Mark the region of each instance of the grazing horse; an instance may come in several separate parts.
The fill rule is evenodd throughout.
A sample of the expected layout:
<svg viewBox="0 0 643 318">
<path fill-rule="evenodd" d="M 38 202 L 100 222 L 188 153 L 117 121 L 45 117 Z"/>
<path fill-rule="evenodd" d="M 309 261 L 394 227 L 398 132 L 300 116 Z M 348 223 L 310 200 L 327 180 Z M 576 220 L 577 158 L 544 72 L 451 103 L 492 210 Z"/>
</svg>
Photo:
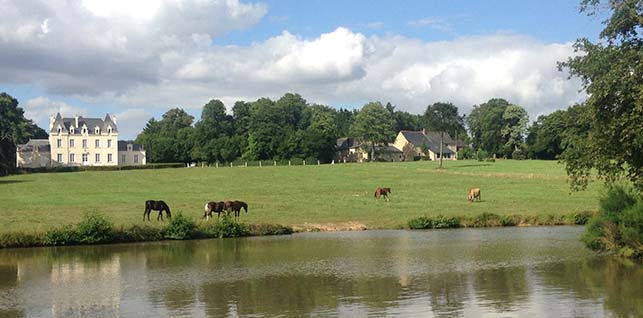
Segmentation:
<svg viewBox="0 0 643 318">
<path fill-rule="evenodd" d="M 225 201 L 224 204 L 224 210 L 226 211 L 226 215 L 230 215 L 229 214 L 232 210 L 233 205 L 233 201 Z"/>
<path fill-rule="evenodd" d="M 473 202 L 477 197 L 478 201 L 481 201 L 481 192 L 480 188 L 471 188 L 469 191 L 467 198 L 467 199 L 469 202 Z"/>
<path fill-rule="evenodd" d="M 375 190 L 374 197 L 379 200 L 380 196 L 384 197 L 385 202 L 386 201 L 390 201 L 389 197 L 387 195 L 391 193 L 391 189 L 389 188 L 379 188 L 379 187 Z"/>
<path fill-rule="evenodd" d="M 206 222 L 211 216 L 213 211 L 217 213 L 217 219 L 221 218 L 220 217 L 220 215 L 224 210 L 224 203 L 225 202 L 222 201 L 218 202 L 209 202 L 205 204 L 203 218 L 206 218 Z"/>
<path fill-rule="evenodd" d="M 232 210 L 234 213 L 235 219 L 239 218 L 240 216 L 240 212 L 242 208 L 244 209 L 247 214 L 248 210 L 248 206 L 245 202 L 241 201 L 235 201 L 233 202 L 232 203 Z"/>
<path fill-rule="evenodd" d="M 166 213 L 167 218 L 169 219 L 171 218 L 171 214 L 169 206 L 163 201 L 147 200 L 145 203 L 144 220 L 145 222 L 145 218 L 147 215 L 147 219 L 149 222 L 149 216 L 152 210 L 159 211 L 159 213 L 157 217 L 157 222 L 160 219 L 162 222 L 163 218 L 162 214 L 164 210 Z"/>
</svg>

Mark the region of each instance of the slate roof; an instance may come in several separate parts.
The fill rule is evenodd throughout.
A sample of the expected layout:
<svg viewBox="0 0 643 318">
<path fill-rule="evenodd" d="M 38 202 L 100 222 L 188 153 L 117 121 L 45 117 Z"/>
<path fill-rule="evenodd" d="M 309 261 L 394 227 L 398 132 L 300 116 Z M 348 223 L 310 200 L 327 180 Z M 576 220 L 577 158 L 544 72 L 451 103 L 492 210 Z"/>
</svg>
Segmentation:
<svg viewBox="0 0 643 318">
<path fill-rule="evenodd" d="M 360 147 L 361 143 L 358 138 L 348 137 L 343 137 L 345 138 L 341 138 L 337 139 L 336 145 L 336 149 L 339 151 L 354 148 Z"/>
<path fill-rule="evenodd" d="M 127 151 L 127 146 L 128 144 L 132 144 L 132 150 L 135 151 L 142 151 L 144 150 L 142 146 L 134 143 L 133 141 L 118 141 L 118 151 Z"/>
<path fill-rule="evenodd" d="M 48 139 L 31 139 L 25 144 L 19 144 L 17 147 L 19 152 L 32 152 L 37 150 L 39 152 L 50 152 L 50 147 Z"/>
<path fill-rule="evenodd" d="M 421 147 L 424 145 L 426 145 L 428 149 L 435 153 L 440 153 L 440 132 L 432 131 L 422 132 L 424 131 L 409 131 L 403 130 L 400 132 L 407 140 L 407 141 L 415 147 Z M 444 135 L 444 143 L 445 145 L 442 152 L 445 154 L 453 154 L 453 152 L 445 146 L 449 145 L 453 145 L 457 143 L 451 138 L 449 134 L 445 132 Z"/>
<path fill-rule="evenodd" d="M 108 127 L 111 126 L 113 132 L 118 132 L 116 124 L 113 121 L 111 117 L 107 113 L 104 119 L 96 118 L 85 118 L 81 116 L 78 116 L 78 126 L 76 126 L 76 118 L 64 118 L 57 112 L 52 128 L 50 132 L 57 132 L 59 124 L 64 132 L 69 133 L 72 127 L 74 128 L 74 135 L 81 135 L 83 125 L 87 126 L 87 131 L 89 135 L 94 135 L 96 127 L 100 128 L 101 133 L 108 130 Z"/>
</svg>

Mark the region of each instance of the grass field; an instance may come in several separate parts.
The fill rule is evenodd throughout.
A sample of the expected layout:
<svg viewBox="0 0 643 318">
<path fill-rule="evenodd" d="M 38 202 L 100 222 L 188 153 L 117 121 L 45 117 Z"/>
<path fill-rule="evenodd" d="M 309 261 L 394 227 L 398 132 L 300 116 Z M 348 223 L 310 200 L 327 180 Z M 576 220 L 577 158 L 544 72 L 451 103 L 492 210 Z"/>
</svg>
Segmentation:
<svg viewBox="0 0 643 318">
<path fill-rule="evenodd" d="M 503 215 L 516 214 L 529 216 L 556 215 L 597 210 L 601 184 L 591 184 L 587 191 L 570 193 L 563 165 L 548 161 L 522 161 L 500 160 L 496 162 L 452 161 L 445 162 L 445 169 L 437 170 L 437 162 L 379 163 L 294 166 L 289 167 L 179 168 L 175 169 L 28 174 L 0 178 L 0 232 L 40 232 L 63 225 L 78 222 L 85 211 L 98 210 L 118 226 L 141 225 L 145 199 L 164 199 L 174 211 L 196 219 L 202 217 L 205 201 L 243 200 L 249 203 L 249 213 L 241 215 L 242 221 L 250 223 L 263 222 L 290 225 L 296 227 L 320 227 L 347 224 L 362 224 L 368 228 L 398 228 L 414 217 L 439 215 L 472 216 L 485 212 Z M 373 191 L 377 186 L 392 188 L 391 202 L 374 200 Z M 480 187 L 482 191 L 482 202 L 470 203 L 465 199 L 469 187 Z M 158 224 L 154 212 L 152 224 Z"/>
</svg>

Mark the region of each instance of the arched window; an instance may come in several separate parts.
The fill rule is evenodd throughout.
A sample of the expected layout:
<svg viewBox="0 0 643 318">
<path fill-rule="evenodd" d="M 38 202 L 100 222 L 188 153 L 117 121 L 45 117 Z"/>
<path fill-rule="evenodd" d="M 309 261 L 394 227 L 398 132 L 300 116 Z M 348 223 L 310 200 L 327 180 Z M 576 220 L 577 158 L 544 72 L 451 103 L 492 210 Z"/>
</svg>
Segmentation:
<svg viewBox="0 0 643 318">
<path fill-rule="evenodd" d="M 74 134 L 74 130 L 75 131 L 73 126 L 72 128 L 71 126 L 70 130 L 70 134 Z"/>
<path fill-rule="evenodd" d="M 95 134 L 100 134 L 100 130 L 99 127 L 96 127 L 95 130 Z"/>
</svg>

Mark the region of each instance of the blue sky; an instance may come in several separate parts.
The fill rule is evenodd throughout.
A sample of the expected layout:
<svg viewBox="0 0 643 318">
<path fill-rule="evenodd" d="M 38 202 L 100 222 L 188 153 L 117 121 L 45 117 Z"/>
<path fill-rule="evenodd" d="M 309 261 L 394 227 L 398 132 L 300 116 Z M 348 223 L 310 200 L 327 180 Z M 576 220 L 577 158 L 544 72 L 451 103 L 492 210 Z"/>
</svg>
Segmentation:
<svg viewBox="0 0 643 318">
<path fill-rule="evenodd" d="M 370 101 L 392 102 L 400 109 L 419 114 L 428 104 L 439 101 L 453 101 L 465 115 L 472 106 L 494 97 L 501 97 L 525 107 L 533 118 L 584 100 L 577 80 L 567 81 L 567 75 L 556 70 L 555 63 L 574 54 L 571 45 L 576 38 L 587 37 L 595 41 L 602 27 L 600 17 L 588 17 L 580 13 L 578 1 L 243 1 L 150 0 L 128 1 L 73 0 L 66 4 L 37 0 L 25 2 L 11 0 L 0 14 L 0 65 L 6 73 L 0 80 L 0 90 L 8 92 L 19 100 L 27 115 L 46 128 L 49 114 L 61 111 L 67 117 L 78 113 L 93 117 L 103 117 L 106 112 L 118 115 L 122 138 L 134 138 L 150 117 L 158 118 L 171 107 L 182 107 L 198 119 L 202 105 L 211 99 L 221 99 L 229 107 L 238 99 L 251 101 L 264 96 L 277 98 L 287 92 L 298 92 L 310 101 L 338 107 L 357 107 Z"/>
</svg>

